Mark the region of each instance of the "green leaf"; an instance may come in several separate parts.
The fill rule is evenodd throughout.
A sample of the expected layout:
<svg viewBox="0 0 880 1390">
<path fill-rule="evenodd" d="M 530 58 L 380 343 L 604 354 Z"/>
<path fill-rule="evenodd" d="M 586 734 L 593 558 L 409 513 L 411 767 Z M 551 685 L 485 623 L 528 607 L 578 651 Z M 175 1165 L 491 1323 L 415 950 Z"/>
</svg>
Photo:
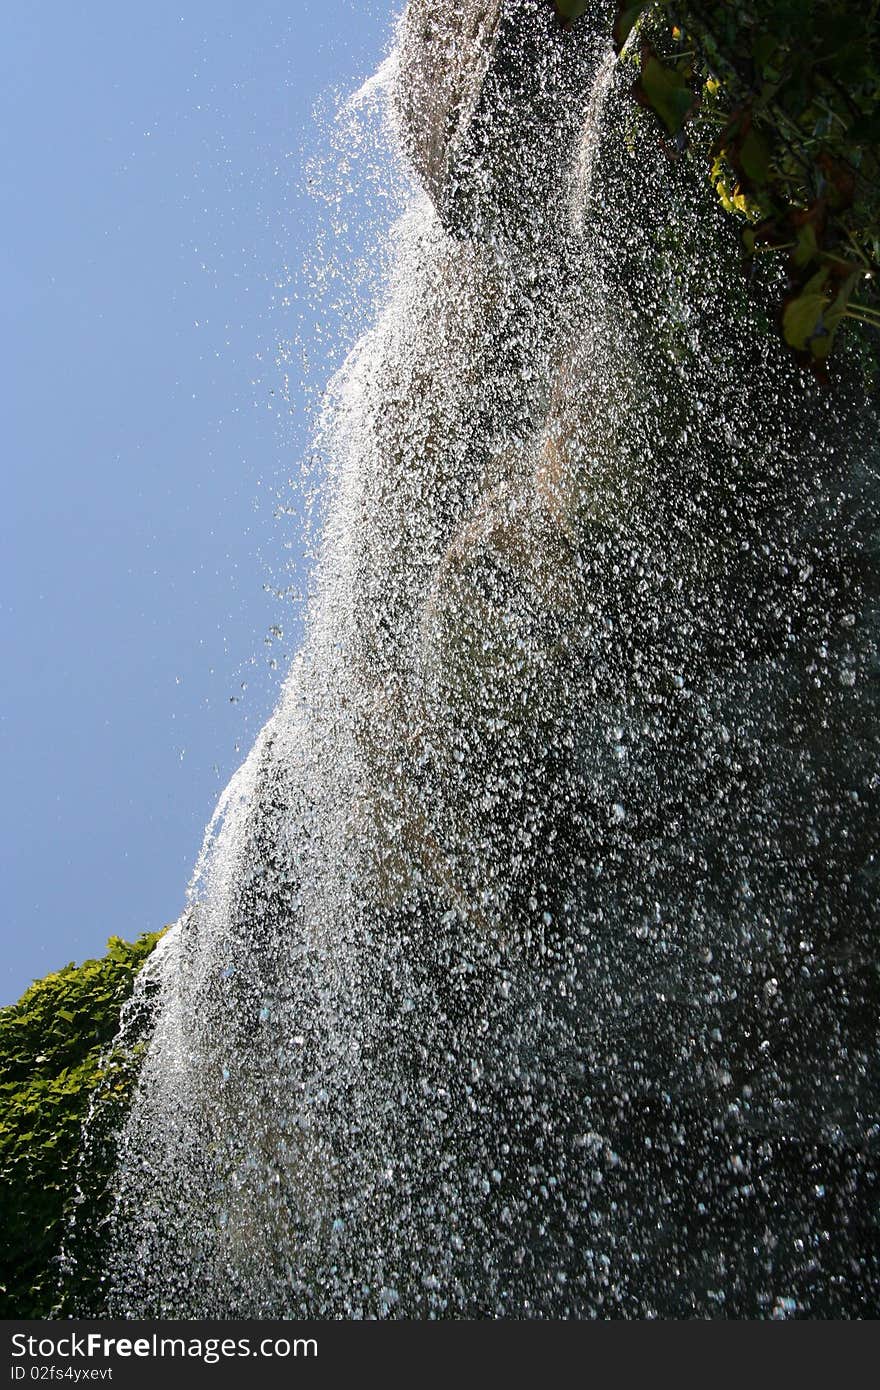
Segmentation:
<svg viewBox="0 0 880 1390">
<path fill-rule="evenodd" d="M 818 253 L 818 246 L 815 229 L 812 223 L 808 222 L 798 230 L 796 240 L 796 248 L 792 254 L 791 260 L 794 266 L 799 269 L 805 269 Z"/>
<path fill-rule="evenodd" d="M 645 45 L 642 52 L 641 73 L 635 89 L 638 99 L 653 110 L 660 118 L 671 135 L 677 135 L 698 103 L 690 86 L 676 70 L 665 66 L 649 46 Z"/>
<path fill-rule="evenodd" d="M 782 322 L 785 341 L 798 352 L 810 352 L 810 340 L 822 331 L 824 313 L 830 302 L 825 288 L 829 275 L 829 268 L 824 268 L 809 280 L 801 293 L 791 298 L 784 309 Z"/>
<path fill-rule="evenodd" d="M 860 272 L 856 272 L 847 277 L 842 283 L 834 299 L 824 312 L 822 320 L 824 331 L 817 334 L 810 342 L 810 351 L 816 359 L 823 361 L 830 355 L 837 330 L 844 316 L 851 297 L 860 277 Z"/>
<path fill-rule="evenodd" d="M 754 126 L 751 126 L 740 144 L 738 152 L 738 162 L 743 172 L 752 183 L 760 185 L 766 183 L 770 170 L 770 151 L 766 142 Z"/>
<path fill-rule="evenodd" d="M 641 0 L 641 3 L 627 3 L 627 0 L 620 0 L 613 30 L 613 38 L 619 52 L 622 49 L 634 25 L 644 11 L 648 8 L 649 0 Z"/>
</svg>

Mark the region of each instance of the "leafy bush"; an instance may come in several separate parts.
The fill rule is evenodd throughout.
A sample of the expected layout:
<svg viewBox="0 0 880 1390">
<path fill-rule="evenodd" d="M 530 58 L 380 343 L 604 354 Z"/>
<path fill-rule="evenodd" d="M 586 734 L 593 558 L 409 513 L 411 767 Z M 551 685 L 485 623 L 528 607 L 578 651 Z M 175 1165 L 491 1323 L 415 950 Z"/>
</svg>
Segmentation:
<svg viewBox="0 0 880 1390">
<path fill-rule="evenodd" d="M 672 159 L 689 151 L 701 159 L 727 211 L 742 221 L 746 259 L 767 253 L 784 256 L 789 288 L 777 311 L 781 335 L 798 358 L 821 376 L 842 323 L 880 329 L 880 2 L 873 0 L 729 0 L 712 4 L 697 0 L 618 0 L 615 40 L 638 67 L 632 91 L 639 102 L 655 114 L 659 135 Z M 588 10 L 587 0 L 553 0 L 560 17 L 569 25 Z"/>
<path fill-rule="evenodd" d="M 112 1154 L 107 1146 L 101 1148 L 101 1161 L 83 1169 L 81 1162 L 83 1124 L 94 1101 L 113 1114 L 116 1128 L 126 1106 L 135 1070 L 133 1053 L 118 1054 L 107 1051 L 117 1031 L 121 1008 L 131 995 L 137 975 L 162 933 L 149 933 L 131 944 L 112 936 L 106 957 L 70 965 L 32 984 L 17 1004 L 0 1009 L 0 1310 L 5 1317 L 48 1317 L 59 1296 L 59 1252 L 67 1223 L 77 1201 L 87 1200 L 103 1184 Z"/>
</svg>

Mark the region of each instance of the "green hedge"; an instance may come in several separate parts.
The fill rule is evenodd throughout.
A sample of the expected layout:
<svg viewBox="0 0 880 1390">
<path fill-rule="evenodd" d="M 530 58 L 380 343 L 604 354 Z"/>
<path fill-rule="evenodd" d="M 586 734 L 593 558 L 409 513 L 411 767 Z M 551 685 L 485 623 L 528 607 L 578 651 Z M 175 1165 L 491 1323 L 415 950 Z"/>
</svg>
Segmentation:
<svg viewBox="0 0 880 1390">
<path fill-rule="evenodd" d="M 137 975 L 162 933 L 149 933 L 131 944 L 112 936 L 106 957 L 70 965 L 32 984 L 18 1003 L 0 1010 L 0 1312 L 5 1317 L 47 1317 L 61 1298 L 59 1257 L 63 1236 L 76 1203 L 94 1201 L 103 1187 L 112 1158 L 112 1144 L 92 1145 L 91 1163 L 82 1163 L 83 1123 L 94 1101 L 118 1126 L 135 1076 L 136 1051 L 112 1052 L 109 1047 L 117 1031 L 121 1008 L 131 995 Z"/>
</svg>

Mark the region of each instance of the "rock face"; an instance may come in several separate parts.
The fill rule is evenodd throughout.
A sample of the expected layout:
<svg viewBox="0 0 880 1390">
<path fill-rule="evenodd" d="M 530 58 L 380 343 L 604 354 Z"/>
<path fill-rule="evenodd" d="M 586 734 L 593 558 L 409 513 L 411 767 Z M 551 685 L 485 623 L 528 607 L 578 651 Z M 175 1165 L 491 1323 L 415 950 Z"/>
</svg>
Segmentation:
<svg viewBox="0 0 880 1390">
<path fill-rule="evenodd" d="M 393 94 L 404 148 L 418 176 L 441 215 L 454 198 L 450 188 L 459 152 L 466 146 L 497 44 L 503 6 L 500 0 L 488 5 L 481 0 L 469 0 L 455 12 L 430 4 L 428 0 L 418 0 L 404 12 L 398 47 L 400 76 Z"/>
<path fill-rule="evenodd" d="M 273 718 L 223 800 L 205 856 L 200 895 L 164 955 L 164 990 L 121 1165 L 110 1313 L 389 1316 L 861 1315 L 876 1306 L 877 1066 L 878 433 L 855 374 L 821 397 L 783 355 L 740 278 L 732 236 L 688 165 L 670 163 L 609 52 L 610 5 L 598 4 L 566 35 L 544 3 L 413 4 L 401 25 L 394 103 L 402 148 L 423 188 L 396 231 L 397 261 L 384 307 L 336 383 L 334 421 L 324 437 L 333 493 L 309 636 Z"/>
<path fill-rule="evenodd" d="M 393 95 L 402 146 L 445 228 L 456 236 L 544 241 L 547 236 L 546 215 L 570 175 L 571 155 L 582 126 L 583 110 L 595 73 L 594 63 L 585 60 L 588 39 L 608 38 L 614 6 L 601 0 L 582 23 L 575 43 L 562 29 L 549 3 L 514 4 L 473 0 L 456 8 L 415 0 L 404 13 L 399 36 L 398 78 Z"/>
</svg>

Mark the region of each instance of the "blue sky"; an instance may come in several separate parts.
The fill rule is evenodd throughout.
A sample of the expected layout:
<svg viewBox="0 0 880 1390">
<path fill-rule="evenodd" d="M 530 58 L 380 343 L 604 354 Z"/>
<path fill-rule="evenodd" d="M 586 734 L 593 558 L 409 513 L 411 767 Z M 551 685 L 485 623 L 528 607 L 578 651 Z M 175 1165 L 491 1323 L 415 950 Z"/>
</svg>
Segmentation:
<svg viewBox="0 0 880 1390">
<path fill-rule="evenodd" d="M 296 496 L 285 489 L 308 450 L 309 393 L 299 387 L 301 348 L 312 386 L 320 386 L 342 350 L 330 293 L 316 309 L 302 267 L 320 245 L 342 265 L 358 260 L 356 197 L 351 248 L 329 236 L 327 207 L 308 190 L 310 162 L 329 148 L 328 127 L 313 116 L 369 76 L 386 50 L 392 0 L 288 0 L 152 1 L 146 6 L 35 0 L 6 12 L 0 62 L 3 165 L 0 247 L 4 461 L 0 540 L 2 819 L 0 834 L 6 931 L 0 1003 L 11 1001 L 35 976 L 102 951 L 111 932 L 130 937 L 176 917 L 214 800 L 270 709 L 299 632 L 296 604 L 267 591 L 302 585 L 305 569 Z M 289 407 L 276 347 L 297 338 Z M 277 516 L 279 497 L 292 503 L 293 515 Z"/>
</svg>

